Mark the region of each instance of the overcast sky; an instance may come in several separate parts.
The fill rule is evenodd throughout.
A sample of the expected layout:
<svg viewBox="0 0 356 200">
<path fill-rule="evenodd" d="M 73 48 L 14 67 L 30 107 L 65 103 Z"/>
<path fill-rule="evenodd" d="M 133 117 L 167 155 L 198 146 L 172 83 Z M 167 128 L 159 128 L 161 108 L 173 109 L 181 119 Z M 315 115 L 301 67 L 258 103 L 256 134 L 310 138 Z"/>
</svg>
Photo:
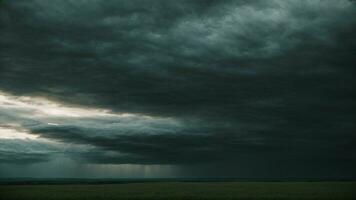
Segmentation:
<svg viewBox="0 0 356 200">
<path fill-rule="evenodd" d="M 0 5 L 0 177 L 232 177 L 255 178 L 356 178 L 356 137 L 355 133 L 356 101 L 355 89 L 356 61 L 356 2 L 349 0 L 171 0 L 3 0 Z"/>
</svg>

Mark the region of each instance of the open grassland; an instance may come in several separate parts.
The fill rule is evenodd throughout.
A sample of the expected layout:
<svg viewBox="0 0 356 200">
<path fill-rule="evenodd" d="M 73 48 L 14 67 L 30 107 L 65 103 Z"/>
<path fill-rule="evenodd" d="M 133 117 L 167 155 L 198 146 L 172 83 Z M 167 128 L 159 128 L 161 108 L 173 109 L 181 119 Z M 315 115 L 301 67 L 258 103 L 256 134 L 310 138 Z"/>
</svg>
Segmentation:
<svg viewBox="0 0 356 200">
<path fill-rule="evenodd" d="M 114 199 L 131 200 L 146 200 L 169 199 L 167 200 L 212 199 L 222 199 L 226 200 L 231 199 L 335 199 L 339 200 L 356 199 L 356 182 L 156 182 L 146 183 L 107 184 L 95 184 L 85 185 L 77 184 L 55 185 L 0 185 L 0 200 L 70 200 L 74 199 L 79 200 L 110 200 Z"/>
</svg>

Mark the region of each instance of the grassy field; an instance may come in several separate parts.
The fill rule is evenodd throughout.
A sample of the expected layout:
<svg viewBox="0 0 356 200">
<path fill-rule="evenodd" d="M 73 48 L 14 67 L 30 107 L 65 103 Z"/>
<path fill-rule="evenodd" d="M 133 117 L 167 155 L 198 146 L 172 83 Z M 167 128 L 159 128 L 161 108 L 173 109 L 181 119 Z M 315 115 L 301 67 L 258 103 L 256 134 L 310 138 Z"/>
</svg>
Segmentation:
<svg viewBox="0 0 356 200">
<path fill-rule="evenodd" d="M 148 199 L 153 200 L 160 199 L 177 200 L 200 199 L 198 200 L 209 199 L 272 199 L 352 199 L 356 199 L 356 182 L 159 182 L 155 183 L 140 183 L 85 185 L 76 184 L 68 185 L 0 185 L 0 200 L 69 200 L 73 199 L 84 200 L 97 200 L 126 199 L 134 200 L 139 199 L 144 200 Z"/>
</svg>

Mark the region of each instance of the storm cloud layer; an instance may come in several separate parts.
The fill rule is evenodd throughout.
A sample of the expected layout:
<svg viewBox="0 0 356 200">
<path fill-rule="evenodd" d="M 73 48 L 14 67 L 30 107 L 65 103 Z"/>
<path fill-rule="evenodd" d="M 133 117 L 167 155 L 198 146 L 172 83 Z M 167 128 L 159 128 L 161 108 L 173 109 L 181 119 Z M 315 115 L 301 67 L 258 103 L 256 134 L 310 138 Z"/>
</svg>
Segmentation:
<svg viewBox="0 0 356 200">
<path fill-rule="evenodd" d="M 349 0 L 272 0 L 232 1 L 196 0 L 192 1 L 142 0 L 6 0 L 0 3 L 0 162 L 4 164 L 11 163 L 31 163 L 46 162 L 59 155 L 75 160 L 80 163 L 162 165 L 183 166 L 182 176 L 193 174 L 191 166 L 199 166 L 204 176 L 216 175 L 215 166 L 225 169 L 224 174 L 238 176 L 246 172 L 263 176 L 309 176 L 316 168 L 323 168 L 314 176 L 354 177 L 356 165 L 356 138 L 355 134 L 356 96 L 354 91 L 356 68 L 356 3 Z M 16 133 L 27 137 L 15 137 Z"/>
</svg>

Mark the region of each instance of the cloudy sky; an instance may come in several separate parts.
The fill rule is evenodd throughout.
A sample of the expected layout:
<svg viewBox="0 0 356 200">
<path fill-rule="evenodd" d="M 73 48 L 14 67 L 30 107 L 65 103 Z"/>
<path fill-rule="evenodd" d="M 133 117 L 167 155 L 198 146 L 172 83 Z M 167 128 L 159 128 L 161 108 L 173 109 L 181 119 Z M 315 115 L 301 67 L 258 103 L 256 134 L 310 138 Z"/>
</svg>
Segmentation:
<svg viewBox="0 0 356 200">
<path fill-rule="evenodd" d="M 349 0 L 171 0 L 2 0 L 0 6 L 0 177 L 231 177 L 254 178 L 356 178 L 356 137 L 355 133 L 356 101 L 355 87 L 356 63 L 356 2 Z"/>
</svg>

